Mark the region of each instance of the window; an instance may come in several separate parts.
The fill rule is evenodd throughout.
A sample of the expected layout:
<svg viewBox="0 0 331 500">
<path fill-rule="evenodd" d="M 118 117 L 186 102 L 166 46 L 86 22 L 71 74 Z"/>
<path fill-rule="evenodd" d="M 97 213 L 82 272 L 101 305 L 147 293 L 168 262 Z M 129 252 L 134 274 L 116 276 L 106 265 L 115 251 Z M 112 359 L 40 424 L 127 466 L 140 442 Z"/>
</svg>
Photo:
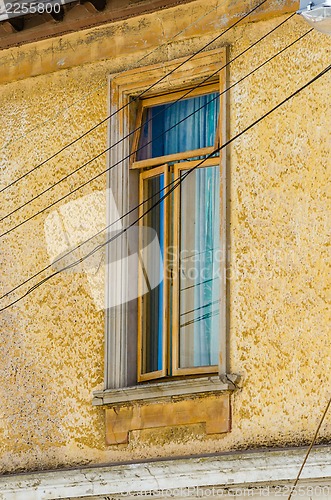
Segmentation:
<svg viewBox="0 0 331 500">
<path fill-rule="evenodd" d="M 110 79 L 110 112 L 113 116 L 109 125 L 109 142 L 116 145 L 109 153 L 109 164 L 117 164 L 116 168 L 109 170 L 108 180 L 119 216 L 131 212 L 123 222 L 124 227 L 139 218 L 139 210 L 135 210 L 141 201 L 154 196 L 153 203 L 165 193 L 171 191 L 156 209 L 146 214 L 140 222 L 140 229 L 150 227 L 157 233 L 162 253 L 162 269 L 156 265 L 155 272 L 165 276 L 159 285 L 140 297 L 106 311 L 105 382 L 105 394 L 115 389 L 135 387 L 138 383 L 171 379 L 168 391 L 172 393 L 182 374 L 189 377 L 227 373 L 226 359 L 225 268 L 225 154 L 210 158 L 199 165 L 214 149 L 219 137 L 225 138 L 225 97 L 222 93 L 227 78 L 223 69 L 212 82 L 208 81 L 171 107 L 169 105 L 225 65 L 226 49 L 216 49 L 199 55 L 166 78 L 140 99 L 132 100 L 181 63 L 181 59 L 114 75 Z M 133 286 L 124 265 L 108 278 L 108 289 L 123 289 L 123 294 L 128 296 L 124 289 Z M 215 386 L 204 377 L 197 382 L 190 380 L 181 388 L 185 393 L 197 391 L 205 384 L 204 391 L 215 390 Z M 117 262 L 122 256 L 121 242 L 107 246 L 108 261 Z M 139 254 L 146 247 L 141 239 L 130 252 Z M 143 125 L 142 133 L 136 133 L 128 139 L 128 135 L 139 124 Z M 171 186 L 182 179 L 177 189 L 171 190 Z M 129 153 L 138 148 L 139 152 L 133 158 Z M 145 212 L 151 204 L 149 200 L 142 208 Z M 145 385 L 140 397 L 150 391 Z M 130 392 L 118 396 L 124 401 Z M 139 272 L 139 281 L 146 278 Z M 98 392 L 97 405 L 102 400 Z M 189 119 L 181 120 L 192 113 Z M 110 220 L 117 218 L 110 215 Z"/>
<path fill-rule="evenodd" d="M 217 372 L 220 334 L 220 182 L 220 170 L 219 157 L 206 158 L 214 149 L 217 142 L 219 114 L 219 82 L 191 91 L 187 90 L 142 100 L 138 114 L 141 118 L 141 131 L 133 142 L 133 147 L 138 144 L 136 159 L 131 168 L 139 169 L 140 228 L 151 228 L 158 234 L 162 259 L 154 254 L 144 237 L 145 232 L 140 230 L 139 254 L 145 252 L 144 261 L 151 262 L 148 269 L 156 275 L 152 281 L 159 284 L 147 292 L 138 294 L 138 347 L 137 379 L 142 381 L 171 376 Z M 139 278 L 145 285 L 146 273 L 141 265 Z"/>
<path fill-rule="evenodd" d="M 222 48 L 199 54 L 177 70 L 182 60 L 163 63 L 114 75 L 110 78 L 110 106 L 109 141 L 112 146 L 109 156 L 109 165 L 116 164 L 108 173 L 109 223 L 128 213 L 122 226 L 128 226 L 142 216 L 129 245 L 119 239 L 107 247 L 107 263 L 121 263 L 114 267 L 107 265 L 107 304 L 112 303 L 111 296 L 132 298 L 106 310 L 105 365 L 105 389 L 94 392 L 93 405 L 105 406 L 106 444 L 113 445 L 129 443 L 130 431 L 172 426 L 204 424 L 206 434 L 219 434 L 231 431 L 231 408 L 230 393 L 235 389 L 238 376 L 229 372 L 227 364 L 226 323 L 226 190 L 227 152 L 222 150 L 218 156 L 212 154 L 216 145 L 226 142 L 226 107 L 224 91 L 227 79 L 225 71 L 226 49 Z M 159 241 L 158 260 L 149 244 Z M 195 88 L 199 83 L 199 88 L 183 98 L 187 90 Z M 130 133 L 142 124 L 142 133 Z M 128 259 L 123 258 L 123 248 L 128 251 Z M 137 295 L 133 289 L 134 282 L 138 284 Z M 155 279 L 149 280 L 151 267 Z M 136 264 L 131 269 L 129 263 L 135 260 Z M 209 80 L 211 74 L 219 80 Z M 133 99 L 143 93 L 143 99 Z M 138 148 L 137 155 L 131 154 Z"/>
</svg>

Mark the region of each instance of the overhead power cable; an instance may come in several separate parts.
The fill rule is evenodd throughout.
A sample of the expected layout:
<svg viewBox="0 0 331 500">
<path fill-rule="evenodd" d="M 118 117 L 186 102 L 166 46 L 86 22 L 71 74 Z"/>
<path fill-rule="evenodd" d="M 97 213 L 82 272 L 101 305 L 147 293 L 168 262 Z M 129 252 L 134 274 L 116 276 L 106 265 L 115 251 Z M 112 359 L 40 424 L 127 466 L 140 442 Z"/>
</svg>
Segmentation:
<svg viewBox="0 0 331 500">
<path fill-rule="evenodd" d="M 134 226 L 144 217 L 176 189 L 187 177 L 207 160 L 228 146 L 262 121 L 294 97 L 296 96 L 330 71 L 331 67 L 331 64 L 330 64 L 305 84 L 284 99 L 259 118 L 253 122 L 247 127 L 219 147 L 214 149 L 213 151 L 191 169 L 187 171 L 169 191 L 165 194 L 154 204 L 128 226 L 114 236 L 105 241 L 104 243 L 100 244 L 87 254 L 75 262 L 56 271 L 37 283 L 18 298 L 0 309 L 1 312 L 16 304 L 43 284 L 61 272 L 74 267 L 80 264 L 102 248 L 111 243 L 119 237 L 126 233 L 130 228 Z M 9 295 L 11 291 L 6 294 Z"/>
<path fill-rule="evenodd" d="M 39 128 L 44 126 L 53 121 L 59 116 L 63 113 L 69 110 L 69 109 L 87 99 L 87 98 L 106 86 L 108 82 L 102 82 L 102 83 L 90 91 L 82 95 L 83 96 L 70 104 L 71 105 L 66 106 L 61 109 L 51 117 L 39 123 L 34 127 L 30 129 L 24 134 L 21 135 L 15 139 L 10 139 L 7 143 L 0 147 L 0 151 L 6 149 L 9 145 L 27 137 L 31 133 Z M 130 69 L 133 69 L 139 66 L 140 63 L 159 50 L 167 46 L 174 40 L 179 36 L 185 33 L 189 29 L 197 24 L 206 17 L 219 9 L 225 2 L 224 0 L 210 10 L 191 23 L 171 37 L 170 39 L 156 47 L 139 59 L 132 65 Z M 7 189 L 8 186 L 3 189 Z M 16 180 L 14 183 L 18 181 Z"/>
<path fill-rule="evenodd" d="M 140 125 L 118 141 L 110 146 L 100 154 L 94 157 L 65 176 L 23 204 L 1 218 L 0 221 L 1 222 L 40 197 L 80 170 L 122 142 L 127 139 L 141 129 Z M 201 87 L 205 83 L 236 60 L 254 47 L 295 15 L 296 14 L 292 14 L 271 30 L 235 57 L 194 87 L 190 89 L 182 96 L 166 106 L 166 110 L 170 108 L 182 100 L 195 90 Z M 142 148 L 139 148 L 127 157 L 121 160 L 116 164 L 111 167 L 113 167 L 137 153 Z M 161 112 L 156 113 L 153 118 L 156 118 Z M 151 118 L 145 122 L 145 125 L 151 121 Z M 312 29 L 308 31 L 309 33 Z"/>
<path fill-rule="evenodd" d="M 250 72 L 244 76 L 236 82 L 220 93 L 220 96 L 232 89 L 256 71 L 273 59 L 292 46 L 313 30 L 311 29 L 281 50 L 262 63 Z M 100 234 L 102 232 L 110 228 L 114 224 L 110 224 L 110 225 L 100 231 L 84 242 L 79 245 L 63 256 L 59 259 L 53 262 L 53 264 L 57 263 L 61 258 L 64 258 L 72 252 L 76 250 L 89 241 Z M 52 267 L 52 265 L 49 265 L 31 277 L 29 278 L 6 294 L 1 297 L 0 296 L 0 300 L 16 289 L 25 284 L 43 272 Z M 115 223 L 122 221 L 122 219 L 129 215 L 138 208 L 142 205 L 156 196 L 162 192 L 166 187 L 160 191 L 156 193 L 149 198 L 140 203 L 137 207 L 135 207 L 125 214 L 117 221 Z M 168 187 L 172 184 L 170 183 Z M 167 131 L 163 132 L 166 133 Z"/>
<path fill-rule="evenodd" d="M 241 17 L 225 30 L 210 41 L 201 48 L 179 64 L 174 68 L 151 85 L 138 95 L 132 98 L 132 100 L 121 107 L 113 113 L 112 113 L 75 139 L 27 172 L 0 190 L 0 192 L 5 190 L 42 166 L 73 145 L 86 136 L 115 115 L 140 98 L 151 90 L 157 85 L 163 81 L 180 68 L 214 43 L 239 23 L 269 0 L 262 0 L 262 1 Z"/>
<path fill-rule="evenodd" d="M 291 500 L 293 494 L 300 478 L 301 474 L 310 454 L 311 450 L 315 443 L 321 427 L 324 421 L 331 404 L 331 396 L 320 420 L 315 433 L 312 441 L 308 449 L 304 459 L 297 476 L 295 481 L 291 489 L 290 493 L 287 500 Z"/>
<path fill-rule="evenodd" d="M 84 183 L 68 193 L 61 198 L 55 201 L 30 217 L 21 222 L 4 233 L 0 235 L 0 238 L 13 231 L 35 217 L 41 214 L 61 201 L 99 177 L 119 164 L 121 162 L 118 162 L 113 165 L 104 171 Z M 314 29 L 311 29 L 305 33 L 262 63 L 243 77 L 236 82 L 220 93 L 220 96 L 237 85 L 250 76 L 256 71 L 299 41 Z M 181 122 L 193 115 L 196 112 L 193 112 L 185 118 L 181 120 Z M 158 138 L 162 136 L 170 130 L 168 129 L 161 134 Z M 124 160 L 129 158 L 134 152 L 124 158 Z M 172 128 L 173 128 L 179 124 L 176 124 L 170 128 Z M 198 108 L 197 111 L 202 108 Z M 270 32 L 268 34 L 263 36 L 267 36 Z"/>
<path fill-rule="evenodd" d="M 53 267 L 57 263 L 61 260 L 66 258 L 69 255 L 91 241 L 102 233 L 108 230 L 114 225 L 118 224 L 125 218 L 138 209 L 143 205 L 157 196 L 175 183 L 175 180 L 174 180 L 152 195 L 148 198 L 144 200 L 136 206 L 131 209 L 126 213 L 121 216 L 121 217 L 110 224 L 96 233 L 86 240 L 79 244 L 63 255 L 55 260 L 50 264 L 39 271 L 35 274 L 24 281 L 0 297 L 0 301 L 1 300 L 16 290 L 36 277 L 47 270 Z"/>
<path fill-rule="evenodd" d="M 150 140 L 148 143 L 132 152 L 125 157 L 87 181 L 57 200 L 6 231 L 0 235 L 0 238 L 4 236 L 50 208 L 56 204 L 99 177 L 140 151 L 144 147 L 152 143 Z M 7 218 L 37 199 L 41 196 L 55 187 L 62 182 L 94 161 L 124 140 L 128 138 L 134 133 L 138 131 L 141 127 L 140 125 L 123 138 L 80 166 L 52 185 L 47 188 L 19 207 L 18 207 L 3 217 L 0 222 Z M 188 96 L 191 92 L 200 87 L 215 76 L 222 70 L 264 39 L 290 19 L 294 15 L 292 14 L 278 25 L 231 60 L 194 87 L 190 89 L 182 96 L 165 107 L 166 110 Z M 256 68 L 250 72 L 237 82 L 221 93 L 221 95 L 229 90 L 276 57 L 292 46 L 314 29 L 310 29 L 293 42 L 278 52 L 262 63 Z M 212 101 L 208 101 L 205 105 L 200 107 L 155 138 L 154 140 L 158 139 L 163 135 L 190 117 Z M 144 124 L 148 123 L 151 119 L 148 119 Z M 158 116 L 159 112 L 154 117 Z"/>
</svg>

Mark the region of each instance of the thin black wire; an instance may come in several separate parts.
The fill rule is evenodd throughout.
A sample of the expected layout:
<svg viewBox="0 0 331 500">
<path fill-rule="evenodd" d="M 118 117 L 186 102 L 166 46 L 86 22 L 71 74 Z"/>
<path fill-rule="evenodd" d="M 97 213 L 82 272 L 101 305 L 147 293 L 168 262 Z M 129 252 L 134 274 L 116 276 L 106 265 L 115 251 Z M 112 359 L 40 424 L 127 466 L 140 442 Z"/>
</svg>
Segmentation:
<svg viewBox="0 0 331 500">
<path fill-rule="evenodd" d="M 213 301 L 193 309 L 188 311 L 183 311 L 185 312 L 180 313 L 180 316 L 183 316 L 187 314 L 191 314 L 197 311 L 218 303 L 219 303 L 219 300 L 214 300 L 216 301 Z M 185 290 L 183 289 L 179 290 L 181 291 Z"/>
<path fill-rule="evenodd" d="M 35 196 L 19 207 L 18 207 L 0 219 L 1 222 L 19 210 L 23 208 L 44 194 L 49 191 L 68 178 L 105 153 L 128 138 L 143 127 L 139 126 L 124 137 L 105 150 L 96 157 L 95 157 L 68 174 L 64 177 Z M 199 111 L 207 106 L 219 97 L 219 94 L 207 102 L 173 125 L 153 139 L 148 142 L 131 153 L 111 166 L 105 171 L 98 175 L 98 176 L 117 166 L 122 162 L 129 158 L 155 141 L 163 136 L 171 130 L 176 127 Z M 163 112 L 162 110 L 144 122 L 144 126 Z M 165 107 L 166 110 L 181 99 L 180 97 L 178 100 Z M 15 226 L 8 231 L 10 232 L 19 226 Z M 3 233 L 0 237 L 1 237 L 8 233 Z M 44 209 L 47 210 L 49 206 Z M 192 92 L 193 88 L 189 91 Z M 30 219 L 26 219 L 25 222 Z"/>
<path fill-rule="evenodd" d="M 43 122 L 39 123 L 34 127 L 30 129 L 24 134 L 15 139 L 9 140 L 5 145 L 0 148 L 0 151 L 6 149 L 9 145 L 27 137 L 30 133 L 52 121 L 61 114 L 82 101 L 85 100 L 99 90 L 107 85 L 107 81 L 102 83 L 89 92 L 83 94 L 83 96 L 57 112 L 53 117 L 49 118 Z M 225 0 L 223 1 L 190 24 L 188 25 L 168 40 L 152 50 L 136 61 L 134 67 L 136 67 L 144 60 L 159 50 L 168 45 L 179 36 L 184 33 L 190 28 L 198 23 L 213 12 L 218 10 L 225 2 Z M 8 186 L 3 189 L 7 189 Z M 18 181 L 16 180 L 14 183 Z"/>
<path fill-rule="evenodd" d="M 132 156 L 145 147 L 161 137 L 172 129 L 176 127 L 181 123 L 212 102 L 217 97 L 215 97 L 188 115 L 147 143 L 143 146 L 139 147 L 134 151 L 130 153 L 125 157 L 71 191 L 57 200 L 11 228 L 0 235 L 0 238 L 8 234 L 61 201 L 107 172 Z M 0 222 L 26 206 L 83 168 L 94 161 L 114 147 L 124 141 L 141 128 L 141 126 L 139 126 L 121 139 L 70 173 L 22 205 L 3 217 Z M 182 100 L 193 91 L 201 86 L 216 75 L 222 70 L 268 36 L 294 16 L 296 14 L 292 14 L 270 31 L 227 63 L 206 78 L 179 98 L 165 107 L 166 110 Z M 245 76 L 238 83 L 249 76 L 255 71 L 259 69 L 273 59 L 286 50 L 313 30 L 312 28 L 296 40 L 260 65 Z M 153 118 L 149 118 L 144 124 L 148 123 Z M 221 95 L 231 88 L 231 87 L 222 92 Z M 153 117 L 160 115 L 161 111 Z"/>
<path fill-rule="evenodd" d="M 29 171 L 10 183 L 10 184 L 0 190 L 0 193 L 6 189 L 19 181 L 54 158 L 59 154 L 74 144 L 93 131 L 112 117 L 140 98 L 184 65 L 215 42 L 222 36 L 266 2 L 268 0 L 262 0 L 262 2 L 257 5 L 242 17 L 213 39 L 196 52 L 183 61 L 177 66 L 170 71 L 170 72 L 163 76 L 156 82 L 151 85 L 141 93 L 137 96 L 117 110 L 109 115 L 80 136 L 72 141 L 45 160 Z"/>
<path fill-rule="evenodd" d="M 175 183 L 169 192 L 168 192 L 162 197 L 145 212 L 139 217 L 131 224 L 121 232 L 117 233 L 114 237 L 106 241 L 106 243 L 99 245 L 86 255 L 77 261 L 57 271 L 45 278 L 35 285 L 28 290 L 25 294 L 8 305 L 4 308 L 0 310 L 0 312 L 15 304 L 20 300 L 53 277 L 62 272 L 72 268 L 79 264 L 88 258 L 107 244 L 111 243 L 113 240 L 122 235 L 131 227 L 137 224 L 137 222 L 162 202 L 167 196 L 171 194 L 176 187 L 183 181 L 183 177 Z M 12 291 L 10 291 L 5 295 L 9 295 Z M 72 253 L 72 249 L 68 254 Z M 63 256 L 58 261 L 65 257 Z M 15 288 L 21 287 L 20 285 Z M 51 265 L 47 267 L 51 267 Z"/>
<path fill-rule="evenodd" d="M 114 236 L 100 244 L 87 254 L 75 262 L 70 264 L 46 277 L 31 288 L 24 294 L 4 307 L 0 309 L 0 313 L 17 303 L 43 284 L 61 272 L 68 270 L 80 264 L 99 250 L 127 232 L 130 228 L 134 226 L 144 217 L 157 206 L 177 188 L 186 178 L 189 175 L 199 167 L 206 161 L 218 153 L 259 123 L 290 100 L 327 73 L 331 68 L 331 64 L 330 64 L 313 78 L 294 92 L 288 96 L 275 106 L 240 132 L 220 146 L 216 148 L 208 155 L 191 169 L 187 171 L 169 191 L 154 204 L 142 214 L 132 223 Z"/>
<path fill-rule="evenodd" d="M 52 267 L 56 263 L 63 259 L 76 250 L 77 250 L 97 236 L 122 220 L 143 205 L 155 197 L 173 184 L 176 181 L 171 181 L 169 184 L 157 192 L 123 215 L 118 219 L 95 234 L 69 251 L 65 254 L 57 259 L 51 264 L 47 266 L 35 274 L 0 297 L 0 300 L 4 298 L 22 286 L 36 277 L 43 272 Z M 240 83 L 271 60 L 292 46 L 299 41 L 305 36 L 310 33 L 314 29 L 311 29 L 280 51 L 272 56 L 249 73 L 220 93 L 220 96 Z"/>
<path fill-rule="evenodd" d="M 208 283 L 210 283 L 216 280 L 218 278 L 216 277 L 212 278 L 210 278 L 201 282 L 197 283 L 195 283 L 186 287 L 181 289 L 181 291 L 185 291 L 189 289 L 195 288 L 199 286 L 204 285 Z"/>
<path fill-rule="evenodd" d="M 316 430 L 312 441 L 308 449 L 304 459 L 297 476 L 295 481 L 291 489 L 290 493 L 287 500 L 291 500 L 292 496 L 294 492 L 300 477 L 303 469 L 308 459 L 310 453 L 314 444 L 315 444 L 319 431 L 323 423 L 331 404 L 331 396 L 324 411 L 321 419 L 318 425 Z"/>
<path fill-rule="evenodd" d="M 0 223 L 2 221 L 38 198 L 55 187 L 62 182 L 88 165 L 113 148 L 129 138 L 134 134 L 141 129 L 141 124 L 122 138 L 110 146 L 100 153 L 72 171 L 68 174 L 35 196 L 0 219 Z M 166 106 L 164 110 L 167 110 L 186 97 L 193 91 L 201 87 L 205 83 L 212 78 L 224 68 L 253 47 L 255 44 L 260 42 L 264 38 L 259 40 L 246 49 L 240 54 L 223 66 L 221 68 L 194 87 L 190 89 L 182 96 Z M 237 21 L 226 30 L 216 37 L 217 39 L 238 23 L 262 4 L 260 4 L 242 18 Z M 136 151 L 132 152 L 126 157 L 119 161 L 110 168 L 112 168 L 129 158 L 143 148 L 138 148 Z M 164 76 L 160 80 L 151 86 L 130 102 L 133 102 L 156 85 L 163 80 Z M 166 76 L 170 75 L 189 60 L 201 51 L 198 51 L 185 61 L 175 68 L 169 73 Z M 101 125 L 107 119 L 109 119 L 130 104 L 129 102 L 123 106 L 100 123 Z M 286 20 L 282 22 L 279 26 L 295 15 L 295 13 L 289 16 Z M 144 123 L 150 123 L 151 118 Z M 269 32 L 272 33 L 278 26 Z M 160 115 L 161 111 L 153 117 Z M 77 140 L 70 144 L 74 144 Z M 8 233 L 4 233 L 1 237 Z M 15 226 L 10 231 L 16 228 Z M 85 135 L 89 133 L 88 130 Z M 169 128 L 166 132 L 170 130 Z M 104 172 L 99 175 L 102 175 Z"/>
<path fill-rule="evenodd" d="M 220 312 L 219 309 L 215 309 L 210 312 L 206 313 L 203 315 L 196 318 L 194 318 L 182 324 L 180 324 L 180 328 L 185 327 L 200 321 L 203 321 L 212 317 L 218 316 Z"/>
</svg>

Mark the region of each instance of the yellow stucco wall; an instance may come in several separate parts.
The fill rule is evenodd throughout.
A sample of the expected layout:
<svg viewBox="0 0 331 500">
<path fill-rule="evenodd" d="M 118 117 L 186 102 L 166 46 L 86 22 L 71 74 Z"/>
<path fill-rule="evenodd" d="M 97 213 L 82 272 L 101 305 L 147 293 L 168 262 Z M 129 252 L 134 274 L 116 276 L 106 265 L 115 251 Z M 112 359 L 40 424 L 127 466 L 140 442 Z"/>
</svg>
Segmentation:
<svg viewBox="0 0 331 500">
<path fill-rule="evenodd" d="M 11 471 L 177 455 L 204 453 L 262 446 L 278 446 L 307 443 L 312 437 L 329 395 L 331 358 L 329 324 L 330 277 L 328 273 L 330 206 L 327 199 L 330 167 L 330 77 L 329 73 L 231 145 L 229 152 L 229 334 L 230 372 L 243 374 L 242 387 L 232 396 L 232 432 L 221 436 L 206 436 L 202 425 L 131 432 L 129 445 L 106 447 L 103 409 L 91 406 L 92 391 L 103 387 L 104 312 L 96 309 L 90 294 L 85 273 L 66 273 L 55 277 L 14 306 L 1 313 L 0 438 L 0 471 Z M 212 9 L 212 3 L 200 0 L 193 4 L 64 37 L 4 51 L 0 56 L 2 86 L 0 91 L 1 117 L 0 137 L 3 147 L 0 151 L 1 185 L 7 185 L 108 115 L 107 75 L 131 68 L 146 52 Z M 330 62 L 330 37 L 313 32 L 229 92 L 230 138 L 322 70 Z M 49 264 L 44 227 L 49 210 L 1 239 L 1 290 L 7 291 Z M 107 147 L 107 127 L 105 123 L 79 142 L 0 195 L 4 215 Z M 234 83 L 263 61 L 307 31 L 307 25 L 297 15 L 230 66 L 230 83 Z M 232 7 L 220 3 L 220 16 L 210 15 L 168 46 L 148 57 L 144 64 L 191 54 L 219 32 L 229 20 L 225 17 Z M 283 20 L 285 11 L 295 11 L 295 4 L 284 5 L 275 3 L 279 10 L 232 29 L 215 46 L 229 44 L 231 59 Z M 62 196 L 106 167 L 105 155 L 3 223 L 3 232 Z M 61 203 L 107 188 L 103 176 Z M 331 438 L 330 414 L 319 434 L 322 441 Z M 249 2 L 236 2 L 233 12 L 247 11 Z M 36 280 L 22 287 L 24 293 Z"/>
</svg>

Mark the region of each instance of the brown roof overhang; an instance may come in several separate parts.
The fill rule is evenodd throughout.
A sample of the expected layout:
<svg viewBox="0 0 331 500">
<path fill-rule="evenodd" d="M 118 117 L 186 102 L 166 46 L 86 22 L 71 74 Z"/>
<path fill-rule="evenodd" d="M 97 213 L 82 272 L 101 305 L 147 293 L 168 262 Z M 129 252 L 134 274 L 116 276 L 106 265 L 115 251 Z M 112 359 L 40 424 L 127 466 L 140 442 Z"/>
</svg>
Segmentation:
<svg viewBox="0 0 331 500">
<path fill-rule="evenodd" d="M 12 15 L 4 10 L 4 5 L 7 0 L 0 0 L 2 7 L 0 11 L 0 49 L 3 49 L 66 34 L 117 21 L 186 3 L 194 0 L 100 0 L 80 1 L 60 0 L 61 5 L 60 12 L 55 12 L 39 14 Z M 11 0 L 11 3 L 21 3 L 23 0 Z M 56 3 L 56 0 L 51 0 L 52 3 Z M 38 0 L 41 2 L 46 0 Z M 27 3 L 32 3 L 31 0 Z"/>
</svg>

